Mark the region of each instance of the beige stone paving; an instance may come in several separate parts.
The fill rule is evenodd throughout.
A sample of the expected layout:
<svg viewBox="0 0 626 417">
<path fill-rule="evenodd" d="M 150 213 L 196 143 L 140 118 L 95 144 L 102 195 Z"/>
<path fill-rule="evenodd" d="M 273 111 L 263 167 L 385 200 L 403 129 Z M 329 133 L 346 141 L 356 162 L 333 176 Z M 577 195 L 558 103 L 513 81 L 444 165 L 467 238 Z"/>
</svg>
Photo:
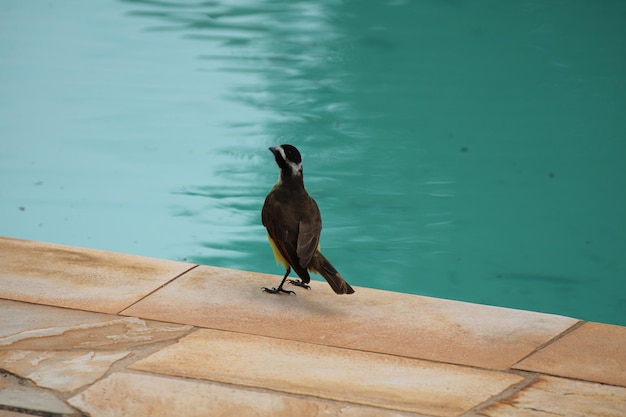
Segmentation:
<svg viewBox="0 0 626 417">
<path fill-rule="evenodd" d="M 0 368 L 30 382 L 24 385 L 19 381 L 0 389 L 0 408 L 26 409 L 35 412 L 74 415 L 75 411 L 68 407 L 62 399 L 64 395 L 96 381 L 109 371 L 114 363 L 131 355 L 133 349 L 140 349 L 144 346 L 175 339 L 187 334 L 192 330 L 192 326 L 148 321 L 136 318 L 52 307 L 0 299 Z M 4 381 L 0 375 L 0 382 Z"/>
<path fill-rule="evenodd" d="M 554 416 L 577 417 L 621 417 L 626 416 L 626 388 L 598 384 L 589 382 L 577 381 L 541 375 L 531 385 L 510 397 L 480 411 L 477 415 L 492 417 L 545 417 Z"/>
<path fill-rule="evenodd" d="M 27 384 L 16 381 L 14 377 L 5 375 L 0 375 L 0 412 L 22 410 L 28 410 L 32 413 L 39 414 L 43 413 L 63 415 L 74 415 L 76 411 L 60 399 L 51 391 Z"/>
<path fill-rule="evenodd" d="M 133 364 L 130 368 L 153 373 L 210 380 L 240 385 L 267 388 L 278 391 L 370 405 L 437 416 L 456 416 L 523 380 L 520 376 L 508 373 L 480 370 L 452 365 L 440 364 L 407 358 L 310 344 L 301 342 L 207 329 L 198 331 L 182 339 L 177 343 Z"/>
<path fill-rule="evenodd" d="M 106 314 L 87 312 L 41 305 L 9 300 L 5 299 L 0 299 L 0 310 L 4 313 L 0 315 L 0 347 L 14 342 L 18 338 L 27 338 L 31 332 L 36 332 L 42 329 L 50 329 L 49 334 L 61 334 L 65 330 L 55 330 L 61 323 L 63 328 L 82 326 L 89 324 L 95 325 L 110 321 L 112 318 L 119 319 L 119 317 Z M 35 337 L 40 337 L 43 335 L 37 333 Z M 15 336 L 20 334 L 24 336 Z"/>
<path fill-rule="evenodd" d="M 184 379 L 170 378 L 145 374 L 115 373 L 69 400 L 70 404 L 88 413 L 93 417 L 118 417 L 139 416 L 162 417 L 182 416 L 189 417 L 231 417 L 235 416 L 308 417 L 336 416 L 349 417 L 410 417 L 416 414 L 380 409 L 354 404 L 335 402 L 315 398 L 299 397 L 268 391 L 258 391 L 236 386 Z"/>
<path fill-rule="evenodd" d="M 544 373 L 616 385 L 626 386 L 626 327 L 597 323 L 584 323 L 584 324 L 552 344 L 522 361 L 514 368 Z"/>
<path fill-rule="evenodd" d="M 296 296 L 276 295 L 261 292 L 261 286 L 275 286 L 281 277 L 270 275 L 203 266 L 195 269 L 123 312 L 128 315 L 166 321 L 182 322 L 199 326 L 261 335 L 446 362 L 498 369 L 506 369 L 530 353 L 535 349 L 574 325 L 578 320 L 559 316 L 437 299 L 356 287 L 356 293 L 348 296 L 338 296 L 323 282 L 312 282 L 310 291 L 298 288 Z"/>
<path fill-rule="evenodd" d="M 117 313 L 187 270 L 194 265 L 177 262 L 73 247 L 0 237 L 0 298 L 10 299 L 42 304 L 109 313 Z"/>
<path fill-rule="evenodd" d="M 113 363 L 128 356 L 131 351 L 114 351 L 110 352 L 94 351 L 36 351 L 15 350 L 11 351 L 0 352 L 0 363 L 3 369 L 21 377 L 33 381 L 37 386 L 53 389 L 60 392 L 70 392 L 94 382 L 102 377 L 110 368 Z"/>
<path fill-rule="evenodd" d="M 26 414 L 105 417 L 126 415 L 141 416 L 251 415 L 284 416 L 462 416 L 626 416 L 624 327 L 580 322 L 569 318 L 360 288 L 351 296 L 336 296 L 324 282 L 313 282 L 311 292 L 297 288 L 298 296 L 277 296 L 260 292 L 260 286 L 275 286 L 280 277 L 203 266 L 185 273 L 192 265 L 56 245 L 0 238 L 0 369 L 0 417 L 21 417 Z"/>
<path fill-rule="evenodd" d="M 137 318 L 80 311 L 0 299 L 0 350 L 69 350 L 76 349 L 99 350 L 103 349 L 122 350 L 135 346 L 178 338 L 189 332 L 192 326 L 148 321 Z"/>
</svg>

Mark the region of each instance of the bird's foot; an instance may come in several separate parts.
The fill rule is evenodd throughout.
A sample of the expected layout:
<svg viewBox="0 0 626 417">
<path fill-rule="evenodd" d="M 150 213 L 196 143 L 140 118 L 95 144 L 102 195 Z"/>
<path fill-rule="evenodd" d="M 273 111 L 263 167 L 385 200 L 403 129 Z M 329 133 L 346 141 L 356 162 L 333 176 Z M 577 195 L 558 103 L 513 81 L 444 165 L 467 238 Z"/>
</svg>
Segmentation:
<svg viewBox="0 0 626 417">
<path fill-rule="evenodd" d="M 288 282 L 293 285 L 297 286 L 310 290 L 310 286 L 306 283 L 300 280 L 289 280 Z"/>
<path fill-rule="evenodd" d="M 283 286 L 279 286 L 278 288 L 274 287 L 270 288 L 266 287 L 262 287 L 262 289 L 265 293 L 266 292 L 273 294 L 278 294 L 282 293 L 287 294 L 292 294 L 296 295 L 297 294 L 293 291 L 285 290 L 281 287 Z"/>
</svg>

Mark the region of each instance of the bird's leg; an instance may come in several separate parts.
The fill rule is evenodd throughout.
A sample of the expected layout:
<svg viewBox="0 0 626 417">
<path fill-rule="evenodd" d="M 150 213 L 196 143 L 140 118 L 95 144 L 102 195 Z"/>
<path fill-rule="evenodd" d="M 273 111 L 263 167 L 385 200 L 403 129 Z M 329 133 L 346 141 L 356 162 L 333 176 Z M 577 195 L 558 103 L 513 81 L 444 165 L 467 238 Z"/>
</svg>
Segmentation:
<svg viewBox="0 0 626 417">
<path fill-rule="evenodd" d="M 271 288 L 265 287 L 262 288 L 263 291 L 274 294 L 279 293 L 293 294 L 297 294 L 293 291 L 285 290 L 284 291 L 283 286 L 287 278 L 291 271 L 291 267 L 288 267 L 286 272 L 280 284 L 277 288 L 275 287 Z"/>
<path fill-rule="evenodd" d="M 310 290 L 310 286 L 306 283 L 305 283 L 301 280 L 291 280 L 290 278 L 289 282 L 290 284 L 304 288 L 308 290 Z"/>
</svg>

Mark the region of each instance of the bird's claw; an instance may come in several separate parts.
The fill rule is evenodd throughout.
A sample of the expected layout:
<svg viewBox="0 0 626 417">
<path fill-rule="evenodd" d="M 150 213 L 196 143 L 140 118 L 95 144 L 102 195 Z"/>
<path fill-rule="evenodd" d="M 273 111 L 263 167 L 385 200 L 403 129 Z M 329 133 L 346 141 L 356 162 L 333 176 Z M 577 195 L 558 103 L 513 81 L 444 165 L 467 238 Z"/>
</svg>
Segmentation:
<svg viewBox="0 0 626 417">
<path fill-rule="evenodd" d="M 262 287 L 262 289 L 265 293 L 266 292 L 273 294 L 285 293 L 286 294 L 292 294 L 296 295 L 295 291 L 285 290 L 281 287 L 276 288 L 276 287 L 269 288 L 267 287 Z"/>
<path fill-rule="evenodd" d="M 300 280 L 289 280 L 288 282 L 293 285 L 297 286 L 310 290 L 311 287 L 307 284 Z"/>
</svg>

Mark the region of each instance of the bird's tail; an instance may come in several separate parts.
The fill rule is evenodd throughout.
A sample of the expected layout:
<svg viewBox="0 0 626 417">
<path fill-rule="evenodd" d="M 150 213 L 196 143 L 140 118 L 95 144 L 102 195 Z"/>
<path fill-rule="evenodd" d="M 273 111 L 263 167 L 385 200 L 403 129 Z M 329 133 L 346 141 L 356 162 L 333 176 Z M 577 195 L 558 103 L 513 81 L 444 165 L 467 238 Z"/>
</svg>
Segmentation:
<svg viewBox="0 0 626 417">
<path fill-rule="evenodd" d="M 343 278 L 326 258 L 318 251 L 315 252 L 308 267 L 312 271 L 318 273 L 323 276 L 337 294 L 350 294 L 355 293 L 353 289 Z"/>
</svg>

